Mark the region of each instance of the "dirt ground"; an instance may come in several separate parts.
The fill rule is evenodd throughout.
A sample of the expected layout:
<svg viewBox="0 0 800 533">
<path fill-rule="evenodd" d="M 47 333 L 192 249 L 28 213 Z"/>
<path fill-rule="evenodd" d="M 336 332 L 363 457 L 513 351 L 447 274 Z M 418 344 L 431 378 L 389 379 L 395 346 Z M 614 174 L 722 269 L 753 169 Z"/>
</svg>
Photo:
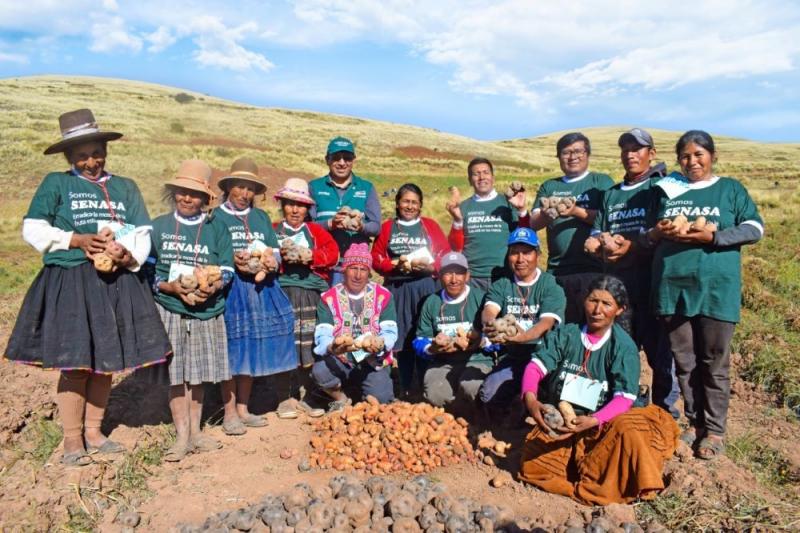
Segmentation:
<svg viewBox="0 0 800 533">
<path fill-rule="evenodd" d="M 277 403 L 276 391 L 286 387 L 280 379 L 257 379 L 252 411 L 266 414 L 269 424 L 239 437 L 225 436 L 218 425 L 207 430 L 225 445 L 220 451 L 191 455 L 179 464 L 164 463 L 146 467 L 145 489 L 125 494 L 114 493 L 115 477 L 123 475 L 127 464 L 123 455 L 82 468 L 65 468 L 57 462 L 61 455 L 60 445 L 41 467 L 28 458 L 31 444 L 25 435 L 37 419 L 54 417 L 54 393 L 57 373 L 5 362 L 0 362 L 0 450 L 0 526 L 5 530 L 49 530 L 68 524 L 69 529 L 82 529 L 70 518 L 80 509 L 100 518 L 93 525 L 103 531 L 123 530 L 115 520 L 120 504 L 136 510 L 141 517 L 140 530 L 167 531 L 180 523 L 200 524 L 211 514 L 252 504 L 267 494 L 279 494 L 300 481 L 315 486 L 327 482 L 337 471 L 298 472 L 298 463 L 308 448 L 312 425 L 302 417 L 295 420 L 279 420 L 272 411 Z M 494 435 L 514 443 L 514 451 L 496 465 L 468 464 L 437 469 L 429 475 L 445 484 L 454 494 L 485 503 L 510 506 L 521 522 L 552 530 L 572 519 L 586 523 L 594 516 L 606 516 L 615 523 L 637 520 L 649 531 L 660 530 L 638 504 L 613 506 L 605 509 L 584 507 L 568 499 L 543 492 L 515 480 L 499 488 L 492 488 L 489 481 L 502 470 L 515 474 L 519 461 L 519 449 L 526 429 L 498 431 Z M 761 483 L 753 472 L 724 457 L 715 463 L 699 462 L 684 445 L 667 465 L 664 476 L 668 486 L 661 498 L 678 495 L 705 509 L 719 509 L 719 526 L 741 529 L 744 522 L 726 522 L 731 514 L 745 499 L 763 502 L 757 510 L 747 510 L 762 523 L 785 523 L 786 514 L 795 512 L 778 493 Z M 115 379 L 104 429 L 130 450 L 140 449 L 164 433 L 165 424 L 169 423 L 165 388 L 154 387 L 132 375 Z M 799 434 L 797 421 L 772 417 L 764 425 L 764 414 L 773 400 L 744 381 L 735 380 L 730 415 L 730 435 L 750 435 L 779 453 L 794 472 L 800 472 Z M 205 414 L 213 425 L 219 416 L 219 392 L 209 387 Z M 292 459 L 281 459 L 282 450 L 296 450 Z M 781 488 L 798 496 L 797 484 Z M 685 529 L 695 529 L 690 521 Z"/>
</svg>

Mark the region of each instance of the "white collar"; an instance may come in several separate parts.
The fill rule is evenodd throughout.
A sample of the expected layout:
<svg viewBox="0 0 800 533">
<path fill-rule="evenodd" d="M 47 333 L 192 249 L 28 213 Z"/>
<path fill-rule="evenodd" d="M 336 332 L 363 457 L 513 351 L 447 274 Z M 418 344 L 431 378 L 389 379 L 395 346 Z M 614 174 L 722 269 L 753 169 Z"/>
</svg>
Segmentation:
<svg viewBox="0 0 800 533">
<path fill-rule="evenodd" d="M 541 274 L 541 270 L 537 267 L 535 270 L 535 274 L 533 280 L 528 282 L 523 282 L 518 279 L 516 275 L 514 275 L 514 283 L 519 286 L 523 287 L 527 287 L 532 286 L 537 282 Z"/>
<path fill-rule="evenodd" d="M 183 217 L 178 214 L 177 209 L 174 213 L 174 218 L 182 224 L 187 225 L 197 225 L 203 222 L 206 217 L 206 213 L 202 212 L 200 214 L 197 218 L 189 220 Z"/>
<path fill-rule="evenodd" d="M 416 219 L 408 221 L 403 220 L 399 218 L 395 219 L 399 225 L 406 226 L 412 226 L 417 224 L 421 221 L 420 217 L 417 217 Z"/>
<path fill-rule="evenodd" d="M 220 208 L 225 212 L 232 215 L 248 215 L 252 207 L 248 207 L 243 210 L 237 210 L 231 205 L 230 207 L 227 202 L 220 204 Z"/>
<path fill-rule="evenodd" d="M 688 187 L 691 190 L 695 190 L 704 189 L 710 187 L 716 183 L 720 178 L 717 176 L 712 176 L 710 179 L 697 182 L 689 182 Z"/>
<path fill-rule="evenodd" d="M 477 202 L 489 201 L 494 199 L 496 198 L 498 194 L 495 189 L 491 189 L 493 190 L 485 196 L 481 197 L 476 192 L 473 196 L 474 200 Z"/>
<path fill-rule="evenodd" d="M 595 351 L 601 348 L 608 340 L 610 338 L 613 327 L 613 323 L 612 325 L 595 345 L 589 341 L 587 332 L 588 330 L 586 325 L 583 326 L 581 330 L 581 339 L 583 344 L 585 348 L 591 351 Z"/>
<path fill-rule="evenodd" d="M 295 228 L 290 225 L 284 220 L 282 223 L 283 227 L 287 229 L 292 231 L 297 232 L 303 229 L 306 225 L 305 221 L 297 228 Z"/>
<path fill-rule="evenodd" d="M 462 294 L 455 298 L 451 299 L 448 295 L 445 289 L 442 289 L 441 296 L 442 299 L 445 304 L 457 304 L 462 302 L 466 299 L 470 292 L 470 286 L 466 284 L 465 290 Z"/>
<path fill-rule="evenodd" d="M 580 175 L 575 177 L 570 178 L 566 176 L 562 176 L 562 181 L 565 183 L 574 183 L 581 180 L 586 177 L 589 173 L 589 172 L 588 168 L 585 172 Z"/>
<path fill-rule="evenodd" d="M 627 191 L 634 190 L 648 182 L 650 178 L 648 178 L 639 181 L 633 184 L 628 185 L 623 181 L 620 185 L 620 190 L 625 191 Z"/>
<path fill-rule="evenodd" d="M 349 299 L 354 300 L 359 300 L 361 299 L 365 296 L 366 292 L 366 288 L 359 293 L 355 295 L 352 294 L 348 292 L 346 288 L 345 289 L 345 293 L 348 297 Z"/>
</svg>

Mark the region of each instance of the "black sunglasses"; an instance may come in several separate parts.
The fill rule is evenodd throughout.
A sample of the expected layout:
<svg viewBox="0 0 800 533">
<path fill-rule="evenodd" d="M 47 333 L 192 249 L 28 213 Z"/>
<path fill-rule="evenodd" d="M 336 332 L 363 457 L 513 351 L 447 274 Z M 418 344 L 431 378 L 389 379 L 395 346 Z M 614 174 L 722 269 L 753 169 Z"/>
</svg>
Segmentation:
<svg viewBox="0 0 800 533">
<path fill-rule="evenodd" d="M 329 161 L 332 162 L 338 161 L 339 159 L 343 159 L 347 162 L 351 162 L 355 159 L 355 155 L 353 153 L 345 151 L 341 151 L 330 154 L 327 156 Z"/>
</svg>

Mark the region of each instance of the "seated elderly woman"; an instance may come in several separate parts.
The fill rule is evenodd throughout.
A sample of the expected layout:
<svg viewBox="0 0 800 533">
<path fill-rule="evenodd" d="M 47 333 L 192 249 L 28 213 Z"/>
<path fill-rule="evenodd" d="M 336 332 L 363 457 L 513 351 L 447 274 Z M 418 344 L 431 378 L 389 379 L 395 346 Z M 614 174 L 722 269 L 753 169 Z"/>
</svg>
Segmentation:
<svg viewBox="0 0 800 533">
<path fill-rule="evenodd" d="M 639 498 L 651 499 L 664 487 L 662 476 L 664 462 L 677 448 L 679 428 L 668 412 L 653 405 L 643 408 L 631 408 L 638 392 L 640 368 L 638 351 L 632 339 L 614 320 L 624 312 L 627 303 L 627 294 L 621 281 L 611 276 L 599 276 L 589 286 L 589 292 L 584 301 L 586 324 L 582 326 L 571 323 L 559 328 L 546 339 L 544 348 L 537 353 L 526 369 L 522 385 L 524 403 L 538 426 L 527 437 L 522 456 L 520 478 L 546 491 L 564 495 L 586 504 L 601 505 L 630 502 Z"/>
<path fill-rule="evenodd" d="M 315 329 L 315 354 L 318 358 L 312 368 L 312 378 L 333 400 L 331 410 L 340 409 L 350 402 L 343 389 L 344 385 L 358 387 L 362 396 L 373 396 L 382 403 L 388 403 L 394 400 L 393 385 L 390 375 L 391 351 L 397 339 L 396 309 L 389 290 L 369 280 L 372 258 L 367 243 L 352 244 L 343 256 L 343 282 L 336 284 L 321 295 L 317 310 L 317 325 Z"/>
</svg>

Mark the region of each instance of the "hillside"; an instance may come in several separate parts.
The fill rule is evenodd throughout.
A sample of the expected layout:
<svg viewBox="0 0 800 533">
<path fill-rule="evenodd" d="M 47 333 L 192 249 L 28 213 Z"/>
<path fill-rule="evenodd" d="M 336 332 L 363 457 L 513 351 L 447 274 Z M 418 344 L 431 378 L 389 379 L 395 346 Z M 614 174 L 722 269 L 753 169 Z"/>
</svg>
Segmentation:
<svg viewBox="0 0 800 533">
<path fill-rule="evenodd" d="M 91 107 L 103 129 L 124 132 L 124 139 L 111 144 L 108 161 L 110 171 L 137 179 L 153 216 L 165 211 L 160 188 L 185 158 L 202 158 L 220 173 L 237 157 L 253 158 L 270 180 L 270 195 L 287 176 L 313 177 L 327 173 L 323 158 L 328 139 L 341 134 L 354 139 L 358 154 L 356 172 L 373 180 L 381 193 L 408 181 L 419 183 L 426 194 L 424 212 L 444 225 L 449 223 L 443 208 L 446 188 L 454 184 L 466 189 L 466 162 L 475 156 L 486 156 L 495 163 L 498 181 L 523 180 L 532 193 L 542 180 L 559 174 L 554 146 L 562 131 L 531 138 L 486 142 L 419 127 L 311 112 L 254 107 L 183 90 L 131 81 L 95 78 L 35 77 L 0 80 L 0 158 L 4 167 L 0 180 L 0 346 L 4 346 L 24 293 L 40 266 L 41 258 L 20 239 L 21 219 L 43 174 L 66 167 L 62 156 L 42 156 L 43 149 L 58 139 L 57 115 L 81 107 Z M 715 135 L 718 148 L 717 174 L 738 177 L 752 193 L 766 222 L 766 239 L 746 250 L 744 257 L 743 317 L 735 338 L 734 387 L 728 457 L 720 470 L 731 472 L 720 476 L 705 464 L 677 462 L 670 468 L 674 489 L 654 502 L 635 506 L 639 520 L 660 522 L 673 529 L 720 525 L 734 529 L 796 527 L 800 520 L 800 353 L 800 144 L 768 144 Z M 37 505 L 54 507 L 47 528 L 64 523 L 62 498 L 49 495 L 48 490 L 64 490 L 59 471 L 43 467 L 61 436 L 52 420 L 53 375 L 1 363 L 0 378 L 8 384 L 0 394 L 0 488 L 0 501 L 17 501 L 0 514 L 0 524 L 38 530 L 44 523 L 12 492 L 30 486 L 32 471 Z M 152 507 L 157 499 L 147 499 L 169 488 L 175 479 L 192 482 L 191 470 L 208 466 L 196 461 L 188 470 L 163 467 L 156 456 L 132 488 L 113 481 L 117 497 L 133 494 Z M 628 125 L 581 129 L 592 139 L 592 168 L 618 177 L 621 173 L 616 139 Z M 152 446 L 164 431 L 141 414 L 117 413 L 130 445 Z M 659 149 L 659 159 L 674 167 L 674 144 L 681 132 L 650 129 Z M 123 464 L 108 465 L 108 473 L 138 467 L 143 457 L 130 455 Z M 394 211 L 390 194 L 382 199 L 385 215 Z M 211 510 L 202 507 L 190 518 L 199 523 Z M 126 387 L 116 387 L 117 398 L 126 401 Z M 274 213 L 275 204 L 270 197 L 261 204 Z M 519 491 L 506 493 L 506 499 L 519 499 Z M 250 442 L 254 454 L 260 445 L 257 438 Z M 97 525 L 100 518 L 87 517 L 88 525 Z M 703 124 L 686 124 L 686 129 L 702 128 Z M 151 475 L 162 487 L 147 484 Z M 480 483 L 472 483 L 470 490 L 481 491 Z M 257 475 L 248 486 L 260 487 Z M 288 480 L 287 466 L 279 474 Z"/>
</svg>

